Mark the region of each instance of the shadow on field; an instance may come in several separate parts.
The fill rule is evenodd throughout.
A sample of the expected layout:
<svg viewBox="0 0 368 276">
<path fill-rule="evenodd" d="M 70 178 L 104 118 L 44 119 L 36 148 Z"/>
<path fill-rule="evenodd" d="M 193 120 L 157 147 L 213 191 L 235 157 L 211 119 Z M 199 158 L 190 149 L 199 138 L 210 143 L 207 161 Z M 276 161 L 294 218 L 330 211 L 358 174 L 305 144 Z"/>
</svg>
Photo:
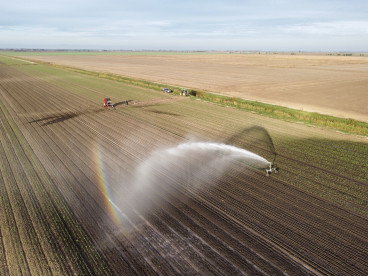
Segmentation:
<svg viewBox="0 0 368 276">
<path fill-rule="evenodd" d="M 53 115 L 30 121 L 29 123 L 35 123 L 42 122 L 44 123 L 40 126 L 45 126 L 53 124 L 62 122 L 82 115 L 99 113 L 104 111 L 108 109 L 95 108 L 97 109 L 83 111 L 69 112 L 65 112 Z"/>
<path fill-rule="evenodd" d="M 129 103 L 129 102 L 133 102 L 133 100 L 125 100 L 127 101 L 123 101 L 113 104 L 113 107 L 117 107 L 117 106 L 125 104 L 126 105 L 130 104 Z"/>
<path fill-rule="evenodd" d="M 268 131 L 264 128 L 256 125 L 251 127 L 245 128 L 240 131 L 225 141 L 225 143 L 231 145 L 242 148 L 246 149 L 250 145 L 261 148 L 267 151 L 272 156 L 268 156 L 268 158 L 273 157 L 273 161 L 275 161 L 277 155 L 273 141 Z"/>
<path fill-rule="evenodd" d="M 148 108 L 153 107 L 157 107 L 163 105 L 163 103 L 154 103 L 150 102 L 146 103 L 142 102 L 135 105 L 134 104 L 133 108 L 141 108 L 145 110 L 146 111 L 151 112 L 157 114 L 164 115 L 168 115 L 177 117 L 181 116 L 180 114 L 176 113 L 174 113 L 165 111 L 153 110 Z"/>
<path fill-rule="evenodd" d="M 162 104 L 146 103 L 140 103 L 135 105 L 134 104 L 133 108 L 143 108 L 152 107 L 156 107 L 162 105 Z"/>
<path fill-rule="evenodd" d="M 147 111 L 157 114 L 168 115 L 177 117 L 181 116 L 180 114 L 168 112 L 155 110 L 147 110 Z"/>
</svg>

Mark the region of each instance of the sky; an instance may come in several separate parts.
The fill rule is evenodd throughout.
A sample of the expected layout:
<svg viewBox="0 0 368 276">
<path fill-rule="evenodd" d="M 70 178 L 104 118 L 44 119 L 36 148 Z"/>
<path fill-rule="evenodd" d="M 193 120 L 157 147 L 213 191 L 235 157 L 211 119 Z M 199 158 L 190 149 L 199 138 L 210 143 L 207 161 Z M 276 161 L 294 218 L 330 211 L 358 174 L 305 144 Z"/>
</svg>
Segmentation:
<svg viewBox="0 0 368 276">
<path fill-rule="evenodd" d="M 0 49 L 10 48 L 49 49 L 140 50 L 188 50 L 281 51 L 335 51 L 368 52 L 368 0 L 362 0 L 234 0 L 31 0 L 1 0 L 0 11 Z"/>
</svg>

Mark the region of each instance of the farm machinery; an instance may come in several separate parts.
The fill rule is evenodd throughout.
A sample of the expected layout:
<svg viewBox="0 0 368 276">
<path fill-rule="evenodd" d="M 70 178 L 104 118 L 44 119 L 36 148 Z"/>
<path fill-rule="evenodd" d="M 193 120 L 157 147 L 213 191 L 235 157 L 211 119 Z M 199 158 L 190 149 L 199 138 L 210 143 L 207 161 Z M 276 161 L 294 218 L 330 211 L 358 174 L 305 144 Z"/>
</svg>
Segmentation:
<svg viewBox="0 0 368 276">
<path fill-rule="evenodd" d="M 112 102 L 110 98 L 104 98 L 104 103 L 103 107 L 111 107 L 115 110 L 117 106 L 118 106 L 123 104 L 128 105 L 130 101 L 131 102 L 133 101 L 135 103 L 133 100 L 125 100 L 112 104 Z"/>
<path fill-rule="evenodd" d="M 278 173 L 278 169 L 276 165 L 277 164 L 271 163 L 269 163 L 269 166 L 266 170 L 266 176 L 270 176 L 272 172 L 273 173 Z"/>
<path fill-rule="evenodd" d="M 278 173 L 279 170 L 275 163 L 276 155 L 276 153 L 273 160 L 273 161 L 269 163 L 269 167 L 266 170 L 266 176 L 269 176 L 273 173 Z"/>
<path fill-rule="evenodd" d="M 103 107 L 113 107 L 113 105 L 110 98 L 104 98 L 104 103 Z"/>
<path fill-rule="evenodd" d="M 189 93 L 187 89 L 182 89 L 180 93 L 181 96 L 189 96 Z"/>
</svg>

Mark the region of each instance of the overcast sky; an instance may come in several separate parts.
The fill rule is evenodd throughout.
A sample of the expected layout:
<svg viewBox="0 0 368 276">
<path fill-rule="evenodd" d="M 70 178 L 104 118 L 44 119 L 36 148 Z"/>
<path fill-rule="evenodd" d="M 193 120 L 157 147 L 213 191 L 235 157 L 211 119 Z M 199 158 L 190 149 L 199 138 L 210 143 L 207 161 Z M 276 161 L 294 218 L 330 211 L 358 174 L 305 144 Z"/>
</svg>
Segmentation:
<svg viewBox="0 0 368 276">
<path fill-rule="evenodd" d="M 368 51 L 368 0 L 362 0 L 242 0 L 92 0 L 1 0 L 0 11 L 0 48 L 36 48 L 59 49 L 110 49 L 133 50 L 254 50 L 279 51 Z"/>
</svg>

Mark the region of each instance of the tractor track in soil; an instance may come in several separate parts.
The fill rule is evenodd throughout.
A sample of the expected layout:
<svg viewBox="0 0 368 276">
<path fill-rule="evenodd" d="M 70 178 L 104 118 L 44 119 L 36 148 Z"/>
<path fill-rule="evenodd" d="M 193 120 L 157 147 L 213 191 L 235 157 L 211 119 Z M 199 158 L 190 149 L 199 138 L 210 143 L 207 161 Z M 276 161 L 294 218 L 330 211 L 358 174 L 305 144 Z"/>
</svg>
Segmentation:
<svg viewBox="0 0 368 276">
<path fill-rule="evenodd" d="M 106 168 L 112 172 L 112 180 L 118 180 L 120 174 L 131 175 L 135 167 L 146 158 L 148 153 L 160 145 L 177 143 L 186 136 L 182 130 L 189 127 L 199 133 L 209 132 L 212 126 L 182 120 L 176 130 L 173 124 L 158 122 L 154 124 L 146 118 L 137 119 L 137 110 L 132 113 L 128 110 L 106 111 L 69 116 L 75 113 L 74 103 L 81 99 L 68 91 L 64 91 L 39 79 L 35 79 L 34 90 L 29 94 L 30 88 L 24 88 L 24 82 L 8 82 L 0 87 L 7 90 L 5 101 L 12 115 L 65 200 L 73 209 L 74 214 L 115 273 L 124 270 L 136 274 L 163 274 L 178 273 L 193 274 L 197 271 L 213 274 L 231 273 L 236 274 L 305 274 L 312 273 L 333 274 L 337 273 L 363 275 L 368 269 L 364 261 L 367 239 L 367 219 L 303 191 L 276 177 L 271 180 L 252 168 L 243 172 L 242 164 L 236 162 L 232 165 L 233 175 L 226 174 L 217 185 L 208 190 L 197 190 L 177 183 L 172 187 L 160 187 L 163 206 L 158 206 L 158 211 L 150 215 L 139 215 L 125 218 L 128 233 L 120 233 L 112 226 L 113 222 L 104 205 L 104 198 L 97 182 L 96 163 L 91 149 L 97 138 L 103 151 L 110 160 L 106 161 Z M 317 171 L 333 175 L 348 182 L 352 181 L 360 185 L 366 183 L 336 173 L 317 165 L 310 166 Z M 62 109 L 65 117 L 48 125 L 42 114 Z M 278 155 L 300 167 L 307 165 L 304 161 L 288 156 Z M 99 238 L 105 235 L 108 246 L 104 246 Z M 110 127 L 99 123 L 105 120 L 111 122 Z M 34 115 L 17 117 L 17 113 Z M 110 189 L 118 191 L 119 187 L 115 186 Z M 135 137 L 130 137 L 129 133 L 135 133 Z M 118 123 L 124 121 L 124 126 Z M 84 206 L 79 206 L 82 201 Z"/>
</svg>

